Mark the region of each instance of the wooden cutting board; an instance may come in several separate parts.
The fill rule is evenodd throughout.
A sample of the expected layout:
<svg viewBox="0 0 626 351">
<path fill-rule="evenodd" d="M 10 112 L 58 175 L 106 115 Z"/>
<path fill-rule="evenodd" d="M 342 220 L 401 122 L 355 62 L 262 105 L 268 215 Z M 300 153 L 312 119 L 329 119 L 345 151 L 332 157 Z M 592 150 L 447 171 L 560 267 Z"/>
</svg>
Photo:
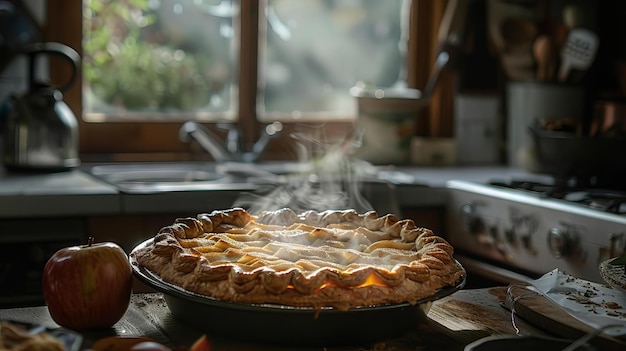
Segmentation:
<svg viewBox="0 0 626 351">
<path fill-rule="evenodd" d="M 466 345 L 484 337 L 501 335 L 506 336 L 515 335 L 516 332 L 511 322 L 511 313 L 502 306 L 506 296 L 506 287 L 495 287 L 493 288 L 460 290 L 450 296 L 434 302 L 428 314 L 431 325 L 437 328 L 444 334 L 456 340 L 462 345 Z M 524 321 L 519 321 L 518 326 L 521 334 L 546 335 L 548 334 Z"/>
<path fill-rule="evenodd" d="M 545 297 L 540 295 L 529 294 L 515 301 L 515 308 L 517 316 L 532 325 L 542 330 L 547 331 L 558 337 L 570 339 L 576 339 L 593 330 L 593 329 L 570 315 L 558 305 Z M 626 340 L 618 339 L 604 335 L 602 335 L 593 339 L 590 343 L 601 350 L 626 350 Z M 515 297 L 528 293 L 528 291 L 521 289 L 513 289 L 511 294 Z"/>
</svg>

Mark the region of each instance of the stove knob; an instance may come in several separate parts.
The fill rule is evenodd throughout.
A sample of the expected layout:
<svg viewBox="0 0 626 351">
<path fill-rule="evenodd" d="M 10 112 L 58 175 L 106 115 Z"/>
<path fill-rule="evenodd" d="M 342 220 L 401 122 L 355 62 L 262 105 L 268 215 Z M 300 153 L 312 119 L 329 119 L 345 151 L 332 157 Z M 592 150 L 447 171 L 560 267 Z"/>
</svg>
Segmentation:
<svg viewBox="0 0 626 351">
<path fill-rule="evenodd" d="M 556 227 L 552 227 L 548 233 L 548 246 L 552 255 L 556 258 L 563 258 L 567 256 L 573 252 L 577 242 L 576 238 L 572 235 L 571 235 L 567 229 Z"/>
<path fill-rule="evenodd" d="M 467 232 L 474 235 L 479 234 L 485 233 L 486 229 L 486 226 L 484 222 L 476 212 L 474 205 L 470 204 L 464 204 L 461 209 L 463 218 L 464 227 Z"/>
</svg>

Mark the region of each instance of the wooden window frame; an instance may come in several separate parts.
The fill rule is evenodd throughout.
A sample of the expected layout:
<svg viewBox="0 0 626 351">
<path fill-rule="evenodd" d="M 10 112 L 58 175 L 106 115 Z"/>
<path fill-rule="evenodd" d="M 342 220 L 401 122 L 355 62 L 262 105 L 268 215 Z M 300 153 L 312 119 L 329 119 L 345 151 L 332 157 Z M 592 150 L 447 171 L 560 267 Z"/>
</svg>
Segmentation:
<svg viewBox="0 0 626 351">
<path fill-rule="evenodd" d="M 178 139 L 179 122 L 86 122 L 79 118 L 81 159 L 85 162 L 126 161 L 170 161 L 211 159 L 208 155 L 191 144 L 182 142 Z M 260 127 L 256 114 L 258 26 L 260 1 L 241 0 L 241 29 L 238 121 L 243 126 L 244 142 L 256 141 Z M 447 1 L 431 0 L 412 0 L 411 13 L 411 33 L 408 48 L 408 86 L 418 88 L 423 87 L 428 77 L 436 55 L 438 29 Z M 454 79 L 453 73 L 444 71 L 433 97 L 431 105 L 419 114 L 416 135 L 439 137 L 452 135 L 452 106 Z M 46 9 L 45 40 L 65 43 L 82 53 L 82 0 L 66 0 L 63 6 L 48 5 Z M 292 155 L 287 151 L 289 140 L 285 136 L 273 142 L 264 158 L 269 159 L 289 159 Z M 82 103 L 81 84 L 76 84 L 65 92 L 65 100 L 78 117 L 82 115 Z M 353 122 L 328 122 L 323 124 L 332 136 L 347 134 L 353 126 Z M 70 69 L 52 60 L 50 77 L 51 81 L 62 81 Z M 286 134 L 298 127 L 294 124 L 285 123 Z"/>
</svg>

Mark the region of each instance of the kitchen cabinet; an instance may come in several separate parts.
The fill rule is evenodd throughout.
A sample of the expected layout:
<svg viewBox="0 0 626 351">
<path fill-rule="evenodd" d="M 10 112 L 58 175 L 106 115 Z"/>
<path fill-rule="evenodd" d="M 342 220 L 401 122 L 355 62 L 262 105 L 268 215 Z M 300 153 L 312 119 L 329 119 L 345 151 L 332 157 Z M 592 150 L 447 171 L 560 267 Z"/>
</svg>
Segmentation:
<svg viewBox="0 0 626 351">
<path fill-rule="evenodd" d="M 87 232 L 84 218 L 76 217 L 58 217 L 56 218 L 32 218 L 4 219 L 0 220 L 0 307 L 32 305 L 42 302 L 40 283 L 44 266 L 51 255 L 61 248 L 86 243 Z"/>
<path fill-rule="evenodd" d="M 189 214 L 175 213 L 170 214 L 148 215 L 122 215 L 100 216 L 89 217 L 86 221 L 88 234 L 95 238 L 97 242 L 109 241 L 114 242 L 121 246 L 128 254 L 134 247 L 148 238 L 152 237 L 163 227 L 172 224 L 178 218 L 189 216 Z"/>
</svg>

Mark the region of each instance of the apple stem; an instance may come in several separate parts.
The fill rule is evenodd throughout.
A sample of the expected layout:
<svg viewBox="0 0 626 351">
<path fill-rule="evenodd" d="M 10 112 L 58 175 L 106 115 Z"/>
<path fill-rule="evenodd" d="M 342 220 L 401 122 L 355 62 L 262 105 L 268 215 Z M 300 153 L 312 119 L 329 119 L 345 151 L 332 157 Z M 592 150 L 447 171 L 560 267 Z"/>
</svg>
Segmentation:
<svg viewBox="0 0 626 351">
<path fill-rule="evenodd" d="M 94 237 L 90 236 L 88 237 L 88 241 L 87 245 L 88 247 L 92 245 L 93 244 L 95 240 Z"/>
</svg>

